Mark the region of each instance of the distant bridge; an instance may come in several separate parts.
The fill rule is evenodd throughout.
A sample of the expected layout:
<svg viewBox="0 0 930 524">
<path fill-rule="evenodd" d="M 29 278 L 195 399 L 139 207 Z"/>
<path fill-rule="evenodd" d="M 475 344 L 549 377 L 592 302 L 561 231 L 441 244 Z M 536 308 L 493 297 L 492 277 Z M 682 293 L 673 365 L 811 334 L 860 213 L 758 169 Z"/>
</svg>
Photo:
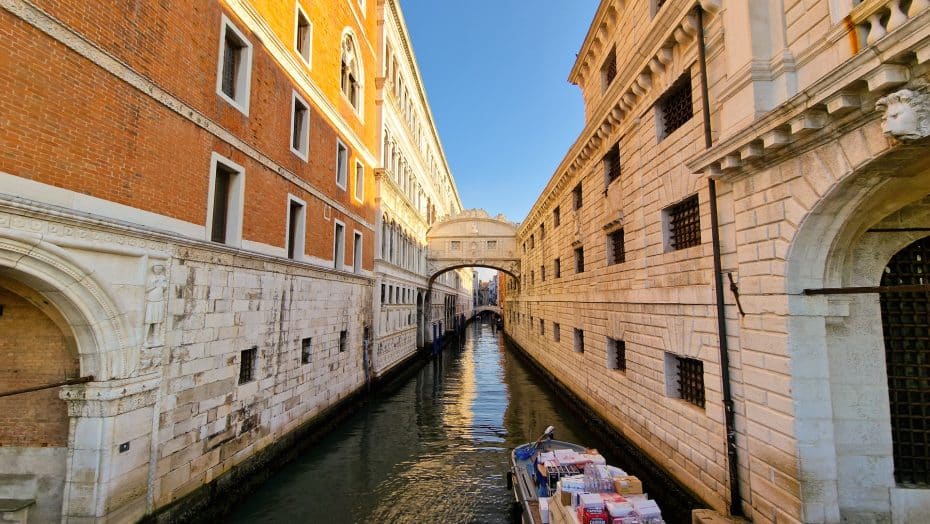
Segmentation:
<svg viewBox="0 0 930 524">
<path fill-rule="evenodd" d="M 476 316 L 489 311 L 495 313 L 499 316 L 502 316 L 502 311 L 500 307 L 492 305 L 488 305 L 484 306 L 479 306 L 473 309 L 473 315 Z"/>
</svg>

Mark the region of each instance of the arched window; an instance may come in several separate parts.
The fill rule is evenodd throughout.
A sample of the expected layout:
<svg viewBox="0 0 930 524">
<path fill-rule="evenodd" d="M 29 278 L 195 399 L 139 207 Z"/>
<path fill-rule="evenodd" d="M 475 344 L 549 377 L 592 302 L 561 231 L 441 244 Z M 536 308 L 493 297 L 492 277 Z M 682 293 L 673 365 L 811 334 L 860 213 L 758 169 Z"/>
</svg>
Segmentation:
<svg viewBox="0 0 930 524">
<path fill-rule="evenodd" d="M 388 224 L 389 224 L 387 215 L 384 215 L 382 223 L 382 233 L 381 237 L 382 247 L 381 245 L 382 251 L 381 255 L 382 259 L 387 259 L 389 242 L 388 233 Z"/>
<path fill-rule="evenodd" d="M 343 38 L 342 45 L 341 68 L 341 90 L 354 108 L 358 109 L 361 96 L 360 71 L 360 66 L 355 43 L 351 34 L 346 33 Z"/>
</svg>

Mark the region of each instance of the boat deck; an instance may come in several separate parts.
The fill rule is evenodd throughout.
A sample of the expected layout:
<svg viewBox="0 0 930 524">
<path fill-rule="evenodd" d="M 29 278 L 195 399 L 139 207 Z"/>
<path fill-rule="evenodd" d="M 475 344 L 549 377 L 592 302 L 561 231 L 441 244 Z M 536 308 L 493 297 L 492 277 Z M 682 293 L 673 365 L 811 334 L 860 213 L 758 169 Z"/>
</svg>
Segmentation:
<svg viewBox="0 0 930 524">
<path fill-rule="evenodd" d="M 582 453 L 588 448 L 571 443 L 555 440 L 545 440 L 540 442 L 535 453 L 527 459 L 521 460 L 517 458 L 514 451 L 511 455 L 513 478 L 513 487 L 515 498 L 522 506 L 522 521 L 527 524 L 541 524 L 542 520 L 539 510 L 539 486 L 537 486 L 534 471 L 534 460 L 540 452 L 547 452 L 559 449 L 570 449 Z"/>
</svg>

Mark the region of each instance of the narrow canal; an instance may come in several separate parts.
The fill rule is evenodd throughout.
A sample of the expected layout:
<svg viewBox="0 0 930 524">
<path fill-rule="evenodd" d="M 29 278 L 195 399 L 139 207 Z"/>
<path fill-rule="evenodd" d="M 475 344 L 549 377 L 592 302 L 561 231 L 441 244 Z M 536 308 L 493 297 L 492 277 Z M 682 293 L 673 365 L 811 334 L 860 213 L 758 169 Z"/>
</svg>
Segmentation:
<svg viewBox="0 0 930 524">
<path fill-rule="evenodd" d="M 512 495 L 504 486 L 510 448 L 536 438 L 548 424 L 555 425 L 557 438 L 597 447 L 609 462 L 641 476 L 651 497 L 658 500 L 667 522 L 689 522 L 687 503 L 650 488 L 648 475 L 623 462 L 624 453 L 566 405 L 532 367 L 504 343 L 503 335 L 490 323 L 475 322 L 468 327 L 461 346 L 447 350 L 442 357 L 426 364 L 413 375 L 384 389 L 320 442 L 278 472 L 244 500 L 230 508 L 228 522 L 337 523 L 512 523 Z"/>
</svg>

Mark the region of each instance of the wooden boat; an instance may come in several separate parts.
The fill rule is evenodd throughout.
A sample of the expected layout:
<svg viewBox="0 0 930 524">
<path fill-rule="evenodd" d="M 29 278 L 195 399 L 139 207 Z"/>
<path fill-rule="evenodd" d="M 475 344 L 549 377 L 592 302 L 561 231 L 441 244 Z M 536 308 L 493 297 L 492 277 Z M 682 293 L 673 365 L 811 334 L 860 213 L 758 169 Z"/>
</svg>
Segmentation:
<svg viewBox="0 0 930 524">
<path fill-rule="evenodd" d="M 528 443 L 514 448 L 511 453 L 511 470 L 508 474 L 508 484 L 512 489 L 515 499 L 516 509 L 520 514 L 521 521 L 525 524 L 542 524 L 542 519 L 539 508 L 539 497 L 548 497 L 557 489 L 553 481 L 551 487 L 541 473 L 537 473 L 535 460 L 539 453 L 553 451 L 557 449 L 565 449 L 583 453 L 587 451 L 586 447 L 576 444 L 553 439 L 554 428 L 550 425 L 540 438 L 535 443 Z"/>
</svg>

